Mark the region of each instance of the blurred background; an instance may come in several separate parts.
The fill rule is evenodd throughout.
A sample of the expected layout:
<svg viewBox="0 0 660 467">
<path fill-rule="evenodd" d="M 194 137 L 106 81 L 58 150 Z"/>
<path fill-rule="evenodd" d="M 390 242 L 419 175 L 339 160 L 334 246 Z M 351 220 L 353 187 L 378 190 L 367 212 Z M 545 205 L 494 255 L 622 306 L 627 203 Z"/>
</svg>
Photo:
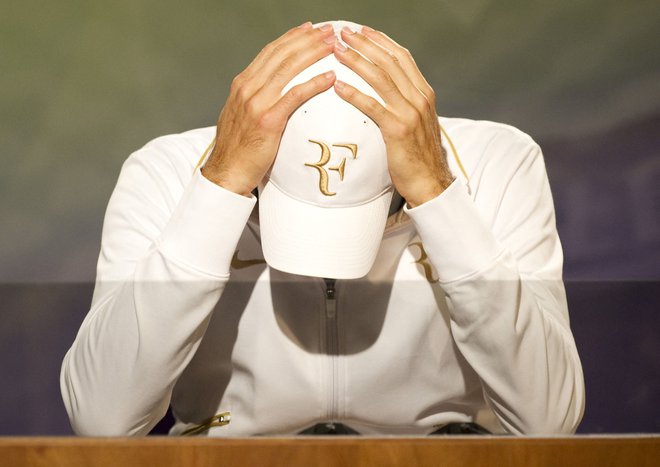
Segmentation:
<svg viewBox="0 0 660 467">
<path fill-rule="evenodd" d="M 434 0 L 336 0 L 317 7 L 306 1 L 175 1 L 171 0 L 61 1 L 4 1 L 0 21 L 0 155 L 0 396 L 1 434 L 71 434 L 59 391 L 59 367 L 90 304 L 105 207 L 125 157 L 157 136 L 215 124 L 231 81 L 266 44 L 289 28 L 308 20 L 347 19 L 382 30 L 408 48 L 439 97 L 439 114 L 505 122 L 530 134 L 543 148 L 556 206 L 558 226 L 565 253 L 565 277 L 573 329 L 582 360 L 587 386 L 587 409 L 579 432 L 660 432 L 660 77 L 660 6 L 657 1 L 565 0 L 554 1 Z"/>
</svg>

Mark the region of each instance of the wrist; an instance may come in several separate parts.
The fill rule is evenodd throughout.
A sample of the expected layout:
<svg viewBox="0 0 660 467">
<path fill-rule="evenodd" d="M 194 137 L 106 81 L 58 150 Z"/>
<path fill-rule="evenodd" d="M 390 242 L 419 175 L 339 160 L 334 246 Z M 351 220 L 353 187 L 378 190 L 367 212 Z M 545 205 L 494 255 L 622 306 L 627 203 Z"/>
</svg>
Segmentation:
<svg viewBox="0 0 660 467">
<path fill-rule="evenodd" d="M 414 190 L 409 190 L 408 196 L 404 196 L 409 207 L 414 208 L 431 200 L 437 197 L 445 191 L 450 186 L 454 179 L 453 175 L 452 176 L 444 177 L 439 180 L 435 180 L 424 182 L 420 182 Z"/>
<path fill-rule="evenodd" d="M 226 172 L 219 170 L 214 170 L 206 165 L 201 168 L 201 173 L 206 179 L 227 190 L 243 196 L 250 198 L 253 187 L 251 189 L 248 184 L 242 182 L 240 178 L 226 173 Z"/>
</svg>

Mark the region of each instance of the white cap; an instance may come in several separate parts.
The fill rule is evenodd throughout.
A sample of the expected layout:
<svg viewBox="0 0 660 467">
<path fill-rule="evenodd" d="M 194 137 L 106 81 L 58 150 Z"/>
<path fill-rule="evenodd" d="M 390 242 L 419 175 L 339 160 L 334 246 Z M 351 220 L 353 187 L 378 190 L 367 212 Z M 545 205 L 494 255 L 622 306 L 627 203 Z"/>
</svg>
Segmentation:
<svg viewBox="0 0 660 467">
<path fill-rule="evenodd" d="M 275 161 L 263 184 L 259 186 L 259 213 L 262 247 L 266 261 L 272 268 L 295 274 L 330 278 L 349 279 L 365 276 L 372 267 L 381 242 L 393 191 L 387 165 L 386 148 L 380 129 L 370 118 L 341 98 L 331 88 L 306 102 L 292 114 L 284 131 Z M 372 87 L 354 72 L 340 63 L 332 53 L 299 73 L 283 90 L 283 94 L 292 87 L 328 70 L 334 70 L 338 79 L 348 83 L 383 103 Z M 360 25 L 343 21 L 331 21 L 337 36 L 343 26 L 359 31 Z"/>
</svg>

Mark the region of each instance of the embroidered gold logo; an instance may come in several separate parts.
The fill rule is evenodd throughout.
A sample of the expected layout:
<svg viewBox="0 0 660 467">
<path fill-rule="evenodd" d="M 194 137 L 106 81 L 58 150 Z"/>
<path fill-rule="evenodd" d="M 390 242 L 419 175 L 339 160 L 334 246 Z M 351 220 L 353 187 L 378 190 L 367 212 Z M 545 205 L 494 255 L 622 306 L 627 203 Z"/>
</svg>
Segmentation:
<svg viewBox="0 0 660 467">
<path fill-rule="evenodd" d="M 330 161 L 331 153 L 330 149 L 326 143 L 309 139 L 309 142 L 316 144 L 321 148 L 321 156 L 318 162 L 314 163 L 305 163 L 304 165 L 318 170 L 320 178 L 319 181 L 319 188 L 322 194 L 326 196 L 333 196 L 337 193 L 329 191 L 329 176 L 324 167 Z M 340 181 L 343 181 L 345 170 L 346 159 L 344 156 L 338 166 L 328 167 L 328 170 L 336 171 L 339 175 Z M 357 159 L 357 145 L 349 143 L 338 143 L 331 146 L 349 149 L 352 153 L 353 159 Z"/>
<path fill-rule="evenodd" d="M 418 247 L 420 252 L 420 257 L 413 262 L 419 265 L 423 268 L 424 274 L 426 278 L 429 283 L 437 283 L 439 280 L 439 278 L 433 278 L 433 273 L 432 266 L 429 261 L 427 254 L 423 246 L 422 242 L 415 242 L 408 245 Z"/>
</svg>

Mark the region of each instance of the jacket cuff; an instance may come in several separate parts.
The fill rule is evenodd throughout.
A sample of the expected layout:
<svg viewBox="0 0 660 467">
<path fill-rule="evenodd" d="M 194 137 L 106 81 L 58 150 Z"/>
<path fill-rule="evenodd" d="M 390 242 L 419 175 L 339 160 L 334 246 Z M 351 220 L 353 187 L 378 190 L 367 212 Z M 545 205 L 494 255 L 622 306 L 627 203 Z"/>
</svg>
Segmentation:
<svg viewBox="0 0 660 467">
<path fill-rule="evenodd" d="M 161 235 L 157 243 L 159 250 L 168 258 L 182 263 L 207 274 L 217 276 L 228 276 L 232 257 L 250 214 L 257 200 L 253 195 L 249 198 L 230 191 L 210 181 L 197 169 Z"/>
<path fill-rule="evenodd" d="M 404 207 L 404 211 L 413 221 L 420 236 L 426 252 L 437 273 L 440 282 L 451 282 L 468 277 L 488 267 L 503 249 L 485 223 L 469 195 L 466 187 L 459 179 L 455 179 L 450 186 L 437 197 L 413 208 Z"/>
</svg>

